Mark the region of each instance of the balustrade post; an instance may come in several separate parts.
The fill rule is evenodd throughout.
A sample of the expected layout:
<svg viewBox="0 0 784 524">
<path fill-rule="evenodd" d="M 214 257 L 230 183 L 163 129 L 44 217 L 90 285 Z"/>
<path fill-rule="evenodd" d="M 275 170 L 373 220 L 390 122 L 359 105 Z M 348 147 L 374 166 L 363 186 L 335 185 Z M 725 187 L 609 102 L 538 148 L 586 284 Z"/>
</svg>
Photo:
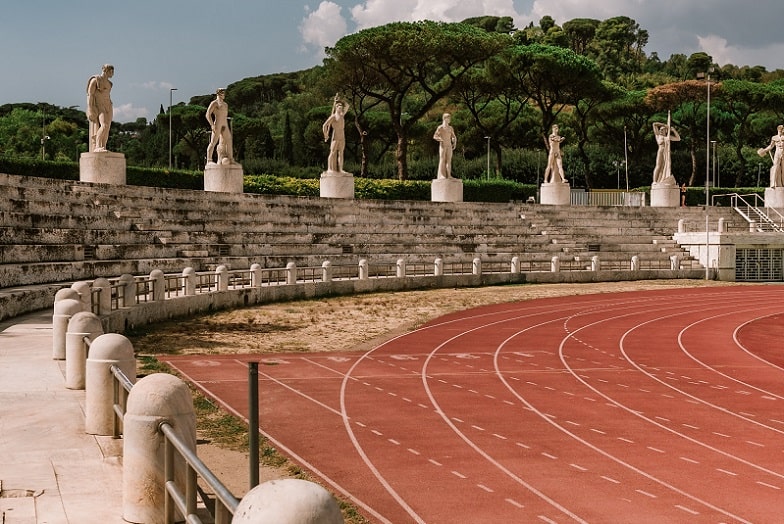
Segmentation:
<svg viewBox="0 0 784 524">
<path fill-rule="evenodd" d="M 439 258 L 436 258 L 434 264 L 434 276 L 442 276 L 444 271 L 443 264 L 443 259 Z"/>
<path fill-rule="evenodd" d="M 332 282 L 332 275 L 333 271 L 331 262 L 327 260 L 323 262 L 321 267 L 322 269 L 322 282 Z"/>
<path fill-rule="evenodd" d="M 591 271 L 595 271 L 593 272 L 599 271 L 601 267 L 601 263 L 599 255 L 595 255 L 591 257 Z"/>
<path fill-rule="evenodd" d="M 551 259 L 551 272 L 560 272 L 560 260 L 557 256 L 553 256 Z"/>
<path fill-rule="evenodd" d="M 140 379 L 131 390 L 127 399 L 127 407 L 123 422 L 123 506 L 122 519 L 132 523 L 164 523 L 165 505 L 164 436 L 159 428 L 164 422 L 170 425 L 191 451 L 196 452 L 196 419 L 190 389 L 181 379 L 166 373 L 155 373 Z M 180 486 L 185 486 L 185 466 L 179 459 L 175 464 L 175 475 Z"/>
<path fill-rule="evenodd" d="M 297 282 L 297 267 L 295 262 L 289 262 L 286 266 L 286 281 L 288 285 L 295 285 Z"/>
<path fill-rule="evenodd" d="M 630 267 L 631 271 L 638 271 L 640 268 L 640 260 L 638 255 L 635 255 L 631 257 L 631 262 Z"/>
<path fill-rule="evenodd" d="M 262 283 L 262 268 L 260 264 L 255 263 L 250 266 L 251 287 L 261 287 Z"/>
<path fill-rule="evenodd" d="M 196 293 L 198 276 L 193 267 L 187 267 L 183 269 L 182 275 L 184 282 L 184 291 L 186 296 L 194 296 Z"/>
<path fill-rule="evenodd" d="M 85 376 L 86 395 L 85 400 L 85 430 L 87 434 L 110 436 L 114 435 L 114 377 L 110 367 L 114 365 L 120 368 L 128 379 L 132 382 L 136 382 L 136 363 L 132 344 L 125 336 L 115 333 L 100 334 L 93 340 L 86 363 Z"/>
<path fill-rule="evenodd" d="M 677 229 L 678 233 L 685 233 L 686 231 L 686 220 L 682 218 L 683 219 L 679 219 L 677 225 Z"/>
<path fill-rule="evenodd" d="M 369 277 L 369 270 L 368 261 L 365 259 L 359 259 L 359 280 L 367 280 Z"/>
<path fill-rule="evenodd" d="M 53 309 L 52 326 L 52 358 L 56 360 L 64 360 L 66 357 L 66 337 L 68 324 L 73 315 L 79 312 L 83 311 L 83 305 L 76 291 L 70 288 L 66 288 L 58 291 L 55 296 Z"/>
<path fill-rule="evenodd" d="M 165 300 L 165 275 L 162 270 L 156 269 L 151 272 L 149 276 L 152 281 L 153 290 L 152 291 L 153 301 L 161 301 Z"/>
<path fill-rule="evenodd" d="M 674 254 L 670 256 L 670 269 L 673 270 L 679 270 L 680 268 L 680 259 L 679 255 L 675 254 Z"/>
<path fill-rule="evenodd" d="M 229 271 L 226 265 L 220 265 L 215 270 L 217 282 L 217 291 L 227 291 L 229 282 Z"/>
<path fill-rule="evenodd" d="M 511 259 L 511 266 L 510 271 L 512 274 L 516 274 L 521 272 L 521 269 L 520 258 L 516 256 Z"/>
<path fill-rule="evenodd" d="M 71 288 L 79 294 L 79 298 L 82 302 L 84 311 L 92 311 L 92 299 L 91 286 L 88 282 L 84 281 L 80 281 L 72 283 Z"/>
<path fill-rule="evenodd" d="M 725 219 L 724 217 L 720 217 L 718 220 L 717 228 L 717 232 L 721 233 L 726 232 L 726 228 Z"/>
<path fill-rule="evenodd" d="M 98 301 L 98 310 L 93 312 L 99 315 L 105 315 L 111 312 L 111 305 L 112 301 L 111 290 L 111 284 L 108 279 L 101 277 L 93 280 L 92 288 L 100 290 Z"/>
<path fill-rule="evenodd" d="M 396 264 L 396 277 L 399 278 L 406 278 L 406 262 L 405 260 L 401 258 L 402 259 L 397 259 Z"/>
<path fill-rule="evenodd" d="M 86 336 L 91 341 L 104 333 L 100 318 L 92 312 L 82 311 L 73 315 L 69 321 L 67 329 L 65 355 L 66 359 L 65 370 L 65 386 L 69 389 L 80 390 L 85 389 L 85 368 L 88 352 L 88 348 L 84 340 Z"/>
<path fill-rule="evenodd" d="M 133 307 L 136 303 L 136 280 L 131 274 L 124 274 L 119 277 L 120 291 L 122 295 L 122 307 Z"/>
<path fill-rule="evenodd" d="M 472 274 L 477 276 L 481 276 L 482 274 L 482 262 L 480 258 L 476 257 L 475 257 L 472 262 Z"/>
</svg>

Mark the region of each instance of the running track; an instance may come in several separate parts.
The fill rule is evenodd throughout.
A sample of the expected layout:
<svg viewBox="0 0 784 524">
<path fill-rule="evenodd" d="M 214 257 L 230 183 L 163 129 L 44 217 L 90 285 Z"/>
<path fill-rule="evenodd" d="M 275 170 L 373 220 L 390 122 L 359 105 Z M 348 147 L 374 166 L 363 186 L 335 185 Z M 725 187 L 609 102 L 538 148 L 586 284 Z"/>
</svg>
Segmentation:
<svg viewBox="0 0 784 524">
<path fill-rule="evenodd" d="M 280 449 L 358 507 L 371 521 L 384 523 L 671 522 L 783 522 L 784 513 L 784 287 L 771 285 L 604 294 L 535 300 L 479 308 L 442 317 L 367 352 L 236 356 L 162 357 L 209 395 L 243 418 L 247 416 L 247 361 L 259 360 L 261 431 Z"/>
</svg>

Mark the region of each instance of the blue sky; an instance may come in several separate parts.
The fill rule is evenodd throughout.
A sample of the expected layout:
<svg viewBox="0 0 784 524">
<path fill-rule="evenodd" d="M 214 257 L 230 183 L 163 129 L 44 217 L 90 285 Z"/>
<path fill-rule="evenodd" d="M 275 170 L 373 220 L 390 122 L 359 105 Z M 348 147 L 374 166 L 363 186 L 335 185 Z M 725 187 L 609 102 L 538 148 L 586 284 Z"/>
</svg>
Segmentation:
<svg viewBox="0 0 784 524">
<path fill-rule="evenodd" d="M 666 2 L 643 0 L 342 0 L 145 0 L 90 2 L 83 0 L 4 0 L 0 40 L 0 103 L 41 102 L 84 108 L 86 82 L 105 62 L 115 65 L 113 97 L 117 121 L 131 121 L 139 117 L 153 118 L 161 105 L 168 105 L 170 88 L 178 88 L 173 94 L 175 104 L 249 76 L 301 70 L 322 63 L 323 47 L 356 30 L 395 21 L 424 19 L 454 21 L 484 14 L 513 16 L 517 28 L 550 14 L 559 24 L 577 17 L 604 19 L 621 15 L 630 16 L 651 34 L 646 53 L 657 52 L 662 60 L 674 53 L 709 52 L 719 64 L 762 65 L 771 70 L 784 67 L 784 33 L 780 26 L 784 16 L 784 3 L 773 0 L 756 0 L 752 5 L 734 0 L 714 0 Z"/>
</svg>

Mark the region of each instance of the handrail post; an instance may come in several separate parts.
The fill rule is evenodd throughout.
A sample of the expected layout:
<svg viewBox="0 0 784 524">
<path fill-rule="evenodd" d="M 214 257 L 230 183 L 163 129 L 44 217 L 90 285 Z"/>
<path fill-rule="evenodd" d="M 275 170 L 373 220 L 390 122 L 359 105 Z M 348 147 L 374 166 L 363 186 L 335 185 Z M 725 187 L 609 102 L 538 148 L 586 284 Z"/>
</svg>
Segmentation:
<svg viewBox="0 0 784 524">
<path fill-rule="evenodd" d="M 249 482 L 249 489 L 252 489 L 259 484 L 259 404 L 258 381 L 258 362 L 249 362 L 248 375 L 249 407 L 248 405 L 249 419 L 249 465 L 250 469 Z"/>
</svg>

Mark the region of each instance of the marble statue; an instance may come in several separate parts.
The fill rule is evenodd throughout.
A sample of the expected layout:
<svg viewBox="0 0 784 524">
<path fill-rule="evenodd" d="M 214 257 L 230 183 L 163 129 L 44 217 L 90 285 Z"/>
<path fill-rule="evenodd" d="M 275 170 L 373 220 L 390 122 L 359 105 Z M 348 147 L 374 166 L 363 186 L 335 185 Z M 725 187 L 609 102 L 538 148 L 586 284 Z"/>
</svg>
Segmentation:
<svg viewBox="0 0 784 524">
<path fill-rule="evenodd" d="M 677 131 L 671 126 L 669 115 L 667 124 L 657 122 L 653 124 L 653 130 L 658 147 L 655 166 L 653 173 L 653 183 L 662 184 L 677 185 L 671 171 L 671 163 L 670 146 L 672 141 L 680 141 L 680 137 Z"/>
<path fill-rule="evenodd" d="M 757 151 L 760 156 L 764 156 L 767 152 L 770 156 L 770 151 L 775 148 L 775 153 L 771 156 L 773 164 L 770 170 L 770 188 L 784 187 L 784 124 L 777 127 L 777 134 L 772 137 L 768 146 Z"/>
<path fill-rule="evenodd" d="M 217 145 L 217 150 L 218 158 L 217 163 L 221 165 L 230 164 L 234 164 L 232 138 L 228 118 L 228 105 L 225 101 L 225 95 L 226 91 L 223 87 L 216 90 L 216 98 L 209 105 L 206 112 L 206 118 L 209 123 L 211 130 L 211 134 L 210 141 L 207 148 L 207 163 L 214 163 L 214 153 Z"/>
<path fill-rule="evenodd" d="M 560 145 L 566 139 L 559 135 L 559 126 L 556 124 L 552 126 L 552 132 L 549 137 L 549 146 L 548 163 L 544 175 L 544 183 L 566 183 L 565 175 L 563 170 L 562 157 Z"/>
<path fill-rule="evenodd" d="M 324 123 L 322 127 L 325 142 L 329 140 L 331 128 L 332 139 L 328 159 L 328 173 L 343 173 L 345 142 L 345 116 L 351 106 L 341 101 L 338 94 L 336 94 L 333 101 L 332 112 L 330 116 Z"/>
<path fill-rule="evenodd" d="M 89 152 L 107 152 L 106 146 L 113 117 L 113 105 L 110 97 L 113 84 L 110 79 L 114 76 L 114 66 L 106 63 L 102 68 L 102 72 L 89 78 L 87 86 L 87 116 L 89 123 Z"/>
<path fill-rule="evenodd" d="M 445 112 L 442 116 L 442 124 L 438 126 L 432 138 L 439 142 L 439 163 L 438 167 L 437 178 L 441 179 L 446 178 L 451 178 L 451 167 L 453 151 L 457 143 L 457 139 L 454 130 L 450 124 L 451 120 L 451 115 Z"/>
</svg>

